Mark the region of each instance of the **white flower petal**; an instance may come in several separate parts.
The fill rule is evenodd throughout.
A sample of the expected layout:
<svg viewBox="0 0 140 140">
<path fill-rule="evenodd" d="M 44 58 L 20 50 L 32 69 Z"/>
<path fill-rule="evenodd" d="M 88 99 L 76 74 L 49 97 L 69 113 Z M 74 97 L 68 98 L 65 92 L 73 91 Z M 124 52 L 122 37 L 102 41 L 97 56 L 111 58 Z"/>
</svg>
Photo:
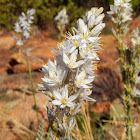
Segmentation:
<svg viewBox="0 0 140 140">
<path fill-rule="evenodd" d="M 106 15 L 103 14 L 99 15 L 96 19 L 95 24 L 96 22 L 96 25 L 100 23 L 101 21 L 102 23 L 102 21 L 105 16 Z"/>
<path fill-rule="evenodd" d="M 53 90 L 53 96 L 57 98 L 57 99 L 61 101 L 61 97 L 60 93 L 55 90 Z"/>
<path fill-rule="evenodd" d="M 88 27 L 91 28 L 92 28 L 95 22 L 95 15 L 91 15 L 88 22 Z"/>
<path fill-rule="evenodd" d="M 96 102 L 96 100 L 87 96 L 88 97 L 82 98 L 85 100 L 89 101 Z"/>
<path fill-rule="evenodd" d="M 96 26 L 96 27 L 91 30 L 91 31 L 93 35 L 97 35 L 105 26 L 105 23 L 101 23 Z"/>
<path fill-rule="evenodd" d="M 91 10 L 90 12 L 89 10 L 86 14 L 87 21 L 88 20 L 89 20 L 92 14 Z"/>
<path fill-rule="evenodd" d="M 77 49 L 71 54 L 70 59 L 72 62 L 75 62 L 77 58 L 78 50 Z"/>
<path fill-rule="evenodd" d="M 67 106 L 63 104 L 59 107 L 61 108 L 65 108 Z"/>
<path fill-rule="evenodd" d="M 53 99 L 52 104 L 57 105 L 61 105 L 62 104 L 61 101 L 55 100 L 54 101 Z"/>
<path fill-rule="evenodd" d="M 67 102 L 67 106 L 70 107 L 72 107 L 76 105 L 75 103 L 71 102 Z"/>
<path fill-rule="evenodd" d="M 75 100 L 79 95 L 79 93 L 74 95 L 73 95 L 68 98 L 68 103 L 70 101 L 71 102 Z"/>
</svg>

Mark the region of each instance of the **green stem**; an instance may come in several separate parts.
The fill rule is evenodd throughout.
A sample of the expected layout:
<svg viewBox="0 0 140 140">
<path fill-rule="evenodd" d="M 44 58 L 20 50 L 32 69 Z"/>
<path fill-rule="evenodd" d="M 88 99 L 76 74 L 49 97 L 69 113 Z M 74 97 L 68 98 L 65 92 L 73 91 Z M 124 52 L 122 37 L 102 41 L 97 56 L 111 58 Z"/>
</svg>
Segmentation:
<svg viewBox="0 0 140 140">
<path fill-rule="evenodd" d="M 63 38 L 63 30 L 61 28 L 60 33 L 59 40 L 62 40 Z"/>
<path fill-rule="evenodd" d="M 35 90 L 33 84 L 33 80 L 31 70 L 31 68 L 28 56 L 27 57 L 27 53 L 24 45 L 23 44 L 24 53 L 26 58 L 27 66 L 28 64 L 29 74 L 29 78 L 30 82 L 33 95 L 34 103 L 37 117 L 38 122 L 39 124 L 39 116 L 37 106 L 35 94 Z"/>
<path fill-rule="evenodd" d="M 127 102 L 126 100 L 127 104 L 127 114 L 126 125 L 127 129 L 126 132 L 127 136 L 127 140 L 133 140 L 134 139 L 133 136 L 132 123 L 130 126 L 131 120 L 131 106 L 128 100 Z"/>
<path fill-rule="evenodd" d="M 59 29 L 60 35 L 59 33 L 59 38 L 57 39 L 62 40 L 63 38 L 63 33 L 64 29 L 63 26 L 65 25 L 61 24 Z"/>
<path fill-rule="evenodd" d="M 126 116 L 127 114 L 126 121 L 126 132 L 127 138 L 125 139 L 130 140 L 131 137 L 131 140 L 133 140 L 133 137 L 132 126 L 130 126 L 131 118 L 131 105 L 129 101 L 130 100 L 129 98 L 129 94 L 130 94 L 132 93 L 128 93 L 127 89 L 125 92 L 125 96 L 127 97 L 127 100 L 125 100 L 126 104 L 126 111 L 127 109 Z M 125 53 L 122 47 L 123 47 L 122 45 L 122 41 L 120 36 L 119 35 L 118 41 L 119 46 L 118 47 L 118 53 L 121 60 L 122 68 L 125 66 Z M 128 82 L 129 84 L 129 81 L 126 71 L 124 72 L 123 73 L 124 69 L 122 69 L 122 72 L 123 82 L 125 86 Z M 120 29 L 118 32 L 118 34 L 120 33 Z"/>
<path fill-rule="evenodd" d="M 127 140 L 130 140 L 130 119 L 131 121 L 130 115 L 131 111 L 130 108 L 129 101 L 126 101 L 127 107 L 127 113 L 126 126 L 126 130 L 127 128 L 126 132 L 127 136 Z"/>
</svg>

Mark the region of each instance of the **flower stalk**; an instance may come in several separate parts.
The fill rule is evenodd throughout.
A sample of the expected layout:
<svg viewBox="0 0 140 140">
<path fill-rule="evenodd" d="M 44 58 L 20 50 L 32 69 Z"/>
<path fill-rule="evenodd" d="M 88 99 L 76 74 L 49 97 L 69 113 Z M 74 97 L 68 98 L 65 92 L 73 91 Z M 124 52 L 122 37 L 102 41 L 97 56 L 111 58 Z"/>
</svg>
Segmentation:
<svg viewBox="0 0 140 140">
<path fill-rule="evenodd" d="M 127 47 L 127 43 L 124 39 L 124 38 L 128 31 L 129 30 L 128 25 L 129 21 L 133 19 L 131 18 L 132 14 L 132 5 L 130 4 L 130 0 L 114 0 L 114 5 L 110 5 L 110 9 L 112 10 L 107 13 L 111 15 L 111 18 L 116 27 L 116 31 L 115 29 L 112 29 L 114 35 L 118 42 L 118 51 L 119 59 L 121 63 L 122 66 L 121 69 L 122 80 L 124 84 L 124 91 L 125 95 L 124 99 L 126 111 L 126 139 L 129 140 L 131 139 L 132 140 L 134 139 L 133 134 L 133 129 L 132 131 L 133 125 L 132 119 L 131 117 L 131 113 L 134 102 L 134 97 L 137 95 L 135 86 L 138 81 L 138 70 L 139 58 L 138 54 L 139 50 L 138 43 L 139 45 L 139 33 L 138 29 L 135 31 L 133 31 L 133 36 L 132 34 L 131 39 L 132 49 L 131 49 Z"/>
<path fill-rule="evenodd" d="M 36 112 L 38 122 L 39 124 L 39 116 L 37 106 L 36 100 L 35 91 L 33 84 L 33 80 L 32 75 L 30 62 L 28 57 L 24 44 L 23 47 L 24 51 L 25 49 L 24 54 L 26 58 L 26 61 L 28 66 L 29 74 L 29 78 L 32 91 L 33 94 L 34 104 Z"/>
<path fill-rule="evenodd" d="M 22 51 L 25 56 L 29 72 L 29 78 L 32 91 L 33 95 L 34 102 L 35 106 L 36 113 L 38 122 L 39 122 L 39 118 L 37 106 L 35 94 L 35 90 L 33 84 L 33 80 L 32 76 L 31 67 L 29 59 L 27 52 L 27 51 L 26 47 L 25 47 L 28 42 L 30 37 L 31 27 L 31 23 L 33 23 L 32 19 L 33 20 L 34 19 L 33 15 L 35 12 L 35 10 L 33 9 L 29 10 L 27 12 L 27 14 L 26 14 L 22 12 L 22 14 L 19 18 L 19 22 L 15 23 L 15 27 L 14 27 L 16 32 L 19 33 L 20 33 L 21 37 L 19 38 L 16 36 L 13 37 L 17 40 L 17 41 L 16 45 L 18 46 L 22 46 Z"/>
</svg>

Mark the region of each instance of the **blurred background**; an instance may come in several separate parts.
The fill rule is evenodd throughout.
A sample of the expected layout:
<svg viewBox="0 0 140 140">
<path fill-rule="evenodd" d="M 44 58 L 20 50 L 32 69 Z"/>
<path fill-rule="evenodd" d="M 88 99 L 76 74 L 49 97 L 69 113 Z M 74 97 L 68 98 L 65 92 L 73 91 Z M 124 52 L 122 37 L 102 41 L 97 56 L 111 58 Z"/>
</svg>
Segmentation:
<svg viewBox="0 0 140 140">
<path fill-rule="evenodd" d="M 102 39 L 101 40 L 103 51 L 99 52 L 100 61 L 97 67 L 98 67 L 97 73 L 100 75 L 93 83 L 93 92 L 92 97 L 96 99 L 97 101 L 92 107 L 93 112 L 92 117 L 95 121 L 94 127 L 96 134 L 103 136 L 103 139 L 110 139 L 108 132 L 110 128 L 118 137 L 120 132 L 125 132 L 119 124 L 113 124 L 113 126 L 106 124 L 107 120 L 111 119 L 115 116 L 113 110 L 119 109 L 116 114 L 124 115 L 122 107 L 120 104 L 120 97 L 122 94 L 122 82 L 120 74 L 120 64 L 118 61 L 117 46 L 117 42 L 111 32 L 112 25 L 111 21 L 106 13 L 109 9 L 109 5 L 113 4 L 113 0 L 0 0 L 0 140 L 19 140 L 26 139 L 31 140 L 33 139 L 37 129 L 37 121 L 33 98 L 29 81 L 28 70 L 25 57 L 22 52 L 20 52 L 16 45 L 16 41 L 13 36 L 14 34 L 14 25 L 23 11 L 26 13 L 28 9 L 34 8 L 36 10 L 34 23 L 32 27 L 32 34 L 30 40 L 27 45 L 27 51 L 31 66 L 33 78 L 33 83 L 35 88 L 37 101 L 37 105 L 39 112 L 39 116 L 45 120 L 45 131 L 47 131 L 47 127 L 48 125 L 46 107 L 49 103 L 47 97 L 40 92 L 37 84 L 42 82 L 40 78 L 44 75 L 38 70 L 42 68 L 42 65 L 47 63 L 48 59 L 52 59 L 55 54 L 51 52 L 51 49 L 56 47 L 59 41 L 58 38 L 59 32 L 56 26 L 54 19 L 58 12 L 64 8 L 66 8 L 69 20 L 69 23 L 66 27 L 65 31 L 71 31 L 71 27 L 77 27 L 77 19 L 83 17 L 87 11 L 93 7 L 103 7 L 105 15 L 104 23 L 106 23 L 106 26 L 101 35 Z M 140 25 L 140 0 L 133 0 L 132 2 L 133 10 L 133 19 L 130 25 L 130 30 L 126 38 L 130 46 L 129 36 L 134 28 Z M 107 127 L 103 131 L 101 125 L 106 125 Z M 102 119 L 104 122 L 100 123 Z"/>
</svg>

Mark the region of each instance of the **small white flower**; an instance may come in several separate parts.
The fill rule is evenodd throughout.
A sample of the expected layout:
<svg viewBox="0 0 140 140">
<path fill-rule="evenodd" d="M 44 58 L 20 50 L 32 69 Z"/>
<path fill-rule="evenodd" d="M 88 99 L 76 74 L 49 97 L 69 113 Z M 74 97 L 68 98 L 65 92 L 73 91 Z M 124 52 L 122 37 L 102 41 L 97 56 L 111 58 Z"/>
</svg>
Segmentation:
<svg viewBox="0 0 140 140">
<path fill-rule="evenodd" d="M 15 22 L 15 27 L 14 28 L 17 33 L 18 33 L 22 32 L 21 28 L 18 22 L 16 24 Z"/>
<path fill-rule="evenodd" d="M 89 30 L 87 26 L 82 19 L 79 19 L 78 22 L 78 28 L 77 35 L 72 36 L 71 38 L 80 40 L 81 42 L 88 43 L 94 43 L 98 42 L 100 38 L 98 37 L 97 37 L 100 33 L 103 28 L 105 27 L 105 23 L 100 23 L 96 26 L 90 31 Z"/>
<path fill-rule="evenodd" d="M 140 31 L 137 27 L 137 29 L 133 31 L 133 34 L 131 40 L 133 47 L 137 46 L 135 45 L 140 45 Z"/>
<path fill-rule="evenodd" d="M 81 109 L 79 108 L 82 106 L 83 102 L 83 99 L 81 102 L 76 104 L 75 106 L 70 108 L 70 112 L 72 116 L 72 117 L 76 115 L 76 114 L 80 112 Z M 78 94 L 80 94 L 79 92 Z"/>
<path fill-rule="evenodd" d="M 45 82 L 44 88 L 46 84 L 48 86 L 50 87 L 63 85 L 62 84 L 62 83 L 65 78 L 66 73 L 66 69 L 63 67 L 59 65 L 58 66 L 56 60 L 54 60 L 54 64 L 50 59 L 48 62 L 48 67 L 47 65 L 43 65 L 42 72 L 45 73 L 45 77 L 41 79 Z"/>
<path fill-rule="evenodd" d="M 63 20 L 67 22 L 67 19 L 68 17 L 66 13 L 66 9 L 65 8 L 61 10 L 55 18 L 56 22 L 58 20 Z"/>
<path fill-rule="evenodd" d="M 27 11 L 27 15 L 31 15 L 35 14 L 36 10 L 35 12 L 35 9 L 31 9 Z"/>
<path fill-rule="evenodd" d="M 86 35 L 88 32 L 88 27 L 87 26 L 82 19 L 78 19 L 77 24 L 79 33 L 80 33 L 84 35 Z"/>
<path fill-rule="evenodd" d="M 25 38 L 29 38 L 30 37 L 30 33 L 26 30 L 23 32 L 23 36 L 25 36 Z"/>
<path fill-rule="evenodd" d="M 66 24 L 68 24 L 68 15 L 66 13 L 66 9 L 64 9 L 66 8 L 62 9 L 54 19 L 56 22 L 57 20 L 57 27 L 58 29 L 63 31 L 65 27 Z"/>
<path fill-rule="evenodd" d="M 74 39 L 70 39 L 63 41 L 60 43 L 58 43 L 57 47 L 58 45 L 57 49 L 56 47 L 57 51 L 55 50 L 52 51 L 56 53 L 59 55 L 63 56 L 63 53 L 64 51 L 68 53 L 66 54 L 70 54 L 73 53 L 76 49 L 77 46 L 75 44 L 73 40 Z"/>
<path fill-rule="evenodd" d="M 16 44 L 19 46 L 22 46 L 23 45 L 23 41 L 20 39 L 18 39 Z"/>
<path fill-rule="evenodd" d="M 140 97 L 140 90 L 135 87 L 134 86 L 133 92 L 135 96 L 136 97 Z"/>
<path fill-rule="evenodd" d="M 96 52 L 96 48 L 95 50 L 94 46 L 90 45 L 91 46 L 87 46 L 86 44 L 84 44 L 80 46 L 79 49 L 79 53 L 82 59 L 84 58 L 85 59 L 96 60 L 100 60 Z"/>
<path fill-rule="evenodd" d="M 76 49 L 70 56 L 69 58 L 66 53 L 67 52 L 63 52 L 63 60 L 68 67 L 71 68 L 77 68 L 81 66 L 86 60 L 82 60 L 76 61 L 77 60 L 78 50 Z"/>
<path fill-rule="evenodd" d="M 21 23 L 26 20 L 26 16 L 20 16 L 19 19 L 19 23 Z"/>
<path fill-rule="evenodd" d="M 90 89 L 86 89 L 82 88 L 81 89 L 80 88 L 78 92 L 79 94 L 79 98 L 85 100 L 89 101 L 96 102 L 96 100 L 87 96 L 91 95 L 92 91 Z"/>
<path fill-rule="evenodd" d="M 67 117 L 65 116 L 64 115 L 63 122 L 61 123 L 59 123 L 59 127 L 62 133 L 63 135 L 64 133 L 64 140 L 67 138 L 70 140 L 72 140 L 72 136 L 70 134 L 76 123 L 76 120 L 73 118 L 75 117 L 73 117 L 67 121 Z"/>
<path fill-rule="evenodd" d="M 92 70 L 97 70 L 96 65 L 93 65 L 93 61 L 91 60 L 86 61 L 81 67 L 81 70 L 86 72 L 87 74 L 92 75 L 94 74 L 94 71 Z"/>
<path fill-rule="evenodd" d="M 68 107 L 72 107 L 76 105 L 73 101 L 78 97 L 78 94 L 73 95 L 69 96 L 68 89 L 66 85 L 65 87 L 59 90 L 60 91 L 53 90 L 53 96 L 54 100 L 52 100 L 52 103 L 57 106 L 60 106 L 60 108 L 65 108 L 67 106 Z"/>
<path fill-rule="evenodd" d="M 26 17 L 25 13 L 23 12 L 20 14 L 24 17 Z"/>
<path fill-rule="evenodd" d="M 33 19 L 30 19 L 29 17 L 28 22 L 30 24 L 32 24 L 34 22 L 32 21 L 34 18 L 32 15 Z"/>
<path fill-rule="evenodd" d="M 94 76 L 90 76 L 86 74 L 84 70 L 79 73 L 78 71 L 77 71 L 74 83 L 75 83 L 75 86 L 79 88 L 92 88 L 92 81 L 93 81 L 95 77 Z"/>
<path fill-rule="evenodd" d="M 30 33 L 31 26 L 30 28 L 30 23 L 28 23 L 28 22 L 23 20 L 21 23 L 21 25 L 23 28 L 23 30 L 28 30 Z"/>
</svg>

